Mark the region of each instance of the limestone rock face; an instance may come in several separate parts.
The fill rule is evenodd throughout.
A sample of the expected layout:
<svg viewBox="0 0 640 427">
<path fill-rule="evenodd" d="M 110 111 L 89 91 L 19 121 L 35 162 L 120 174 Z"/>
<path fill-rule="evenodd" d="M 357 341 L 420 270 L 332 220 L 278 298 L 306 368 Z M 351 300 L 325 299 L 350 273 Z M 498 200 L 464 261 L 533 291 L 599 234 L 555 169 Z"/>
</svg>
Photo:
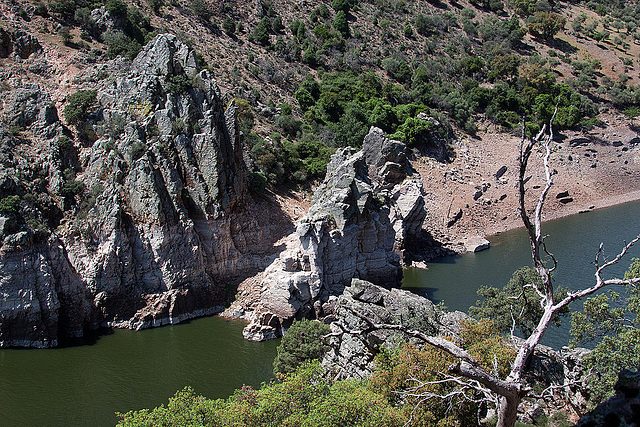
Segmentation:
<svg viewBox="0 0 640 427">
<path fill-rule="evenodd" d="M 85 331 L 102 325 L 135 328 L 157 326 L 219 311 L 226 302 L 228 282 L 254 274 L 272 261 L 273 244 L 277 238 L 265 218 L 252 212 L 246 185 L 246 173 L 236 127 L 235 106 L 225 108 L 218 88 L 208 70 L 199 71 L 195 53 L 173 35 L 160 35 L 151 41 L 130 65 L 119 58 L 101 67 L 114 77 L 89 88 L 97 90 L 97 103 L 85 124 L 75 126 L 81 140 L 75 144 L 59 118 L 48 94 L 37 85 L 25 86 L 3 96 L 0 105 L 2 117 L 35 139 L 27 146 L 0 128 L 0 199 L 13 200 L 14 205 L 4 208 L 2 224 L 3 243 L 0 248 L 0 346 L 54 346 L 59 338 L 82 336 Z"/>
<path fill-rule="evenodd" d="M 27 58 L 32 54 L 41 50 L 42 50 L 42 46 L 39 43 L 36 37 L 19 29 L 17 29 L 14 34 L 13 48 L 16 55 L 23 59 Z"/>
<path fill-rule="evenodd" d="M 378 330 L 365 334 L 339 333 L 345 330 L 355 331 L 365 329 L 368 325 L 354 314 L 354 311 L 367 316 L 375 323 L 401 324 L 431 335 L 445 335 L 453 337 L 459 336 L 459 321 L 469 317 L 461 312 L 446 312 L 441 310 L 429 300 L 404 290 L 396 289 L 388 290 L 361 280 L 353 279 L 350 286 L 346 288 L 343 294 L 332 301 L 334 322 L 330 324 L 332 331 L 338 333 L 330 341 L 331 347 L 322 362 L 336 378 L 363 378 L 371 375 L 373 367 L 373 359 L 383 346 L 396 346 L 406 338 L 403 334 L 393 331 Z"/>
<path fill-rule="evenodd" d="M 357 152 L 352 148 L 341 149 L 332 158 L 327 168 L 326 178 L 316 191 L 308 214 L 299 222 L 296 232 L 289 237 L 287 248 L 266 270 L 263 281 L 261 301 L 244 333 L 245 338 L 253 340 L 269 339 L 280 335 L 296 317 L 320 318 L 326 315 L 324 306 L 332 295 L 339 295 L 354 277 L 389 287 L 398 286 L 401 278 L 400 256 L 403 252 L 406 240 L 419 230 L 425 216 L 422 183 L 419 178 L 415 177 L 408 161 L 404 144 L 386 139 L 378 128 L 373 128 L 365 138 L 362 150 Z"/>
</svg>

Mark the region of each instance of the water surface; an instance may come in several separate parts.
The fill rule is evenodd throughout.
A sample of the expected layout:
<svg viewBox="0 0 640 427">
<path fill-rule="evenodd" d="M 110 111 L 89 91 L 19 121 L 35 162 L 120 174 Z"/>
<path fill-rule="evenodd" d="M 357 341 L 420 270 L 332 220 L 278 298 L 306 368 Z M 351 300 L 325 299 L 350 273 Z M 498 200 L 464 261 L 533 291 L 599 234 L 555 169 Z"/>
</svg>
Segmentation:
<svg viewBox="0 0 640 427">
<path fill-rule="evenodd" d="M 117 421 L 115 412 L 154 407 L 166 402 L 177 390 L 189 385 L 197 392 L 211 398 L 228 397 L 235 389 L 247 384 L 256 387 L 262 382 L 270 379 L 277 341 L 258 343 L 243 340 L 241 331 L 246 323 L 212 317 L 194 320 L 189 323 L 140 331 L 116 330 L 113 334 L 100 336 L 94 344 L 54 349 L 0 349 L 0 426 L 113 426 Z"/>
<path fill-rule="evenodd" d="M 508 281 L 515 270 L 532 264 L 529 240 L 524 227 L 499 234 L 490 238 L 491 248 L 482 252 L 444 258 L 428 263 L 428 270 L 410 268 L 405 270 L 403 286 L 424 295 L 437 302 L 443 302 L 449 309 L 465 311 L 478 300 L 476 292 L 483 285 L 502 288 Z M 574 290 L 583 288 L 594 284 L 595 266 L 593 262 L 600 243 L 604 243 L 605 255 L 610 259 L 622 250 L 625 241 L 629 241 L 640 233 L 640 201 L 623 204 L 543 223 L 543 234 L 548 236 L 546 241 L 548 250 L 554 254 L 559 264 L 554 276 L 556 284 Z M 568 327 L 554 328 L 547 331 L 543 343 L 558 348 L 569 343 Z M 603 277 L 622 276 L 629 266 L 633 257 L 640 257 L 640 242 L 623 261 L 611 267 Z M 578 301 L 572 308 L 578 309 L 583 305 Z M 568 318 L 564 325 L 571 324 Z"/>
<path fill-rule="evenodd" d="M 93 344 L 48 350 L 28 350 L 8 349 L 0 350 L 0 426 L 113 426 L 117 420 L 113 412 L 155 407 L 165 402 L 178 390 L 189 384 L 199 393 L 211 398 L 227 397 L 237 388 L 245 384 L 256 386 L 270 378 L 277 341 L 254 343 L 243 340 L 241 332 L 245 323 L 213 317 L 195 320 L 185 324 L 140 331 L 118 330 L 110 335 L 99 336 Z M 492 246 L 489 250 L 475 254 L 446 258 L 430 263 L 428 271 L 413 269 L 405 270 L 405 287 L 416 288 L 436 301 L 442 301 L 451 309 L 465 310 L 477 300 L 476 291 L 482 285 L 503 286 L 517 268 L 531 264 L 528 239 L 524 230 L 520 229 L 500 234 L 491 239 Z M 629 240 L 640 232 L 640 201 L 545 223 L 544 232 L 549 235 L 548 246 L 561 263 L 555 275 L 557 283 L 573 289 L 593 283 L 593 257 L 601 242 L 605 242 L 606 254 L 612 256 L 619 251 L 625 239 Z M 568 342 L 567 328 L 552 328 L 545 337 L 545 343 L 558 347 Z M 611 274 L 622 275 L 632 259 L 630 255 L 623 263 L 610 270 Z M 640 246 L 632 250 L 631 256 L 640 257 Z"/>
</svg>

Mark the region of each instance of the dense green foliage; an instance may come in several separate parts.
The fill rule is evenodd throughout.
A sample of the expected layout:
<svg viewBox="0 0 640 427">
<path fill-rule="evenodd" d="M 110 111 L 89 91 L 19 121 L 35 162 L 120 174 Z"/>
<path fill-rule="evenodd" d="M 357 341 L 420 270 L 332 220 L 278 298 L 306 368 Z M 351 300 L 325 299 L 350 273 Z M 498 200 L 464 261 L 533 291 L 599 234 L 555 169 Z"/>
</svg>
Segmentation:
<svg viewBox="0 0 640 427">
<path fill-rule="evenodd" d="M 67 104 L 64 109 L 64 115 L 65 119 L 69 124 L 78 125 L 84 123 L 88 118 L 91 113 L 91 109 L 94 105 L 96 101 L 97 91 L 95 90 L 80 90 L 68 96 L 67 100 Z"/>
<path fill-rule="evenodd" d="M 484 299 L 476 302 L 476 306 L 469 307 L 469 315 L 479 319 L 486 318 L 495 322 L 495 327 L 502 333 L 508 333 L 514 324 L 525 336 L 531 334 L 542 316 L 543 310 L 539 302 L 540 298 L 534 287 L 541 289 L 541 280 L 536 270 L 530 267 L 525 267 L 514 272 L 512 277 L 502 290 L 497 288 L 484 286 L 479 289 L 477 294 Z M 560 325 L 561 319 L 570 312 L 567 307 L 558 314 L 553 320 L 556 325 Z M 566 291 L 559 287 L 554 294 L 554 298 L 557 302 L 566 295 Z"/>
<path fill-rule="evenodd" d="M 329 333 L 331 329 L 326 325 L 320 322 L 303 319 L 294 322 L 283 337 L 278 349 L 273 365 L 275 374 L 286 374 L 294 372 L 300 366 L 312 360 L 320 359 L 328 349 L 321 337 Z"/>
<path fill-rule="evenodd" d="M 238 390 L 228 399 L 210 400 L 195 394 L 189 387 L 177 392 L 167 405 L 150 410 L 144 410 L 120 415 L 119 426 L 244 426 L 248 427 L 273 426 L 307 427 L 320 426 L 335 427 L 360 426 L 381 427 L 402 426 L 407 420 L 382 395 L 366 387 L 366 382 L 343 381 L 332 384 L 325 379 L 318 364 L 303 365 L 295 374 L 285 376 L 282 382 L 265 385 L 258 390 L 246 386 Z"/>
<path fill-rule="evenodd" d="M 598 343 L 590 354 L 585 357 L 584 365 L 587 370 L 591 370 L 595 374 L 588 380 L 589 387 L 593 392 L 590 403 L 594 406 L 607 398 L 612 396 L 614 392 L 613 386 L 617 380 L 618 373 L 623 369 L 638 369 L 640 365 L 640 286 L 632 285 L 624 289 L 624 297 L 612 290 L 587 299 L 584 303 L 584 312 L 572 312 L 572 334 L 574 339 L 573 344 L 598 341 Z M 640 277 L 640 260 L 635 258 L 629 270 L 625 275 L 625 279 Z"/>
<path fill-rule="evenodd" d="M 19 205 L 20 201 L 20 197 L 16 195 L 11 195 L 0 199 L 0 214 L 14 216 L 18 214 L 20 206 Z"/>
</svg>

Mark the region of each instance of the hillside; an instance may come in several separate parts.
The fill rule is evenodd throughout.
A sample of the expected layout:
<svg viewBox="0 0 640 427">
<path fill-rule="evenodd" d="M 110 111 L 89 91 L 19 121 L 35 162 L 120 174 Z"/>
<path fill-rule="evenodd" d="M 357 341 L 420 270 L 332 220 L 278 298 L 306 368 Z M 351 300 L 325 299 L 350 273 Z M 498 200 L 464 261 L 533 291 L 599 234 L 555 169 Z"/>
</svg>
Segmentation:
<svg viewBox="0 0 640 427">
<path fill-rule="evenodd" d="M 580 183 L 595 183 L 576 188 L 573 176 L 562 185 L 581 204 L 570 212 L 587 208 L 596 199 L 637 189 L 637 169 L 631 153 L 589 146 L 633 141 L 632 117 L 638 114 L 638 9 L 633 3 L 517 1 L 434 2 L 374 1 L 297 2 L 237 1 L 211 2 L 204 0 L 128 2 L 108 0 L 105 8 L 92 12 L 105 2 L 85 0 L 62 0 L 46 3 L 1 3 L 5 55 L 1 55 L 5 90 L 35 81 L 48 89 L 55 104 L 63 108 L 68 95 L 82 88 L 92 88 L 99 80 L 110 78 L 107 72 L 90 75 L 83 71 L 118 55 L 133 58 L 144 43 L 160 32 L 171 32 L 198 52 L 199 65 L 212 71 L 226 103 L 236 103 L 251 182 L 257 192 L 264 188 L 307 188 L 323 176 L 329 154 L 342 145 L 360 145 L 371 124 L 416 148 L 416 160 L 428 152 L 436 133 L 452 148 L 451 157 L 424 167 L 424 178 L 437 182 L 453 176 L 467 185 L 455 185 L 442 192 L 441 186 L 431 186 L 434 200 L 447 200 L 432 209 L 431 217 L 440 218 L 464 208 L 460 230 L 438 229 L 433 233 L 456 240 L 469 232 L 485 234 L 516 226 L 510 214 L 512 190 L 487 197 L 494 202 L 507 193 L 509 208 L 489 208 L 489 218 L 507 218 L 507 225 L 495 224 L 483 229 L 487 202 L 478 208 L 473 196 L 499 168 L 513 161 L 517 138 L 505 138 L 505 134 L 517 132 L 523 115 L 531 131 L 548 120 L 558 99 L 560 103 L 556 129 L 568 143 L 566 158 L 584 158 L 586 154 L 575 147 L 597 150 L 599 169 L 591 171 L 580 165 L 565 169 L 570 177 L 579 171 Z M 20 52 L 9 52 L 17 28 L 38 40 Z M 413 118 L 422 111 L 438 119 L 443 127 L 437 132 Z M 602 181 L 626 167 L 615 188 Z M 629 163 L 616 166 L 623 157 Z"/>
<path fill-rule="evenodd" d="M 469 239 L 519 226 L 514 190 L 517 152 L 522 117 L 529 134 L 549 121 L 557 105 L 553 167 L 558 173 L 547 217 L 564 215 L 636 197 L 640 176 L 640 147 L 635 120 L 640 115 L 638 6 L 629 3 L 528 1 L 420 2 L 391 1 L 361 2 L 344 0 L 293 2 L 188 0 L 184 1 L 58 0 L 49 2 L 0 2 L 0 102 L 2 157 L 0 192 L 3 283 L 9 297 L 3 299 L 3 345 L 55 346 L 58 336 L 78 336 L 101 325 L 137 328 L 167 324 L 219 310 L 233 299 L 238 283 L 245 282 L 239 295 L 258 293 L 253 275 L 265 269 L 285 247 L 287 236 L 311 206 L 311 192 L 324 177 L 331 154 L 344 147 L 361 148 L 365 135 L 379 133 L 407 145 L 408 159 L 424 181 L 425 212 L 419 248 L 402 254 L 404 263 L 419 262 L 447 253 L 464 250 Z M 381 247 L 405 251 L 402 232 L 393 244 L 386 241 Z M 373 217 L 394 204 L 372 204 Z M 532 165 L 532 183 L 535 187 L 540 165 Z M 384 185 L 367 196 L 379 200 Z"/>
</svg>

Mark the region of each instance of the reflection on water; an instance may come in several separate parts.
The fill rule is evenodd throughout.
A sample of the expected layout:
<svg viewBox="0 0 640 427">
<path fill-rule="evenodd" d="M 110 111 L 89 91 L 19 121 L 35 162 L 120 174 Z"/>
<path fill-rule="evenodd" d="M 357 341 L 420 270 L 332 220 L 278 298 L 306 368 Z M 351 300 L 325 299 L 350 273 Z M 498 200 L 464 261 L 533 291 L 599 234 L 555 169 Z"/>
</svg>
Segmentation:
<svg viewBox="0 0 640 427">
<path fill-rule="evenodd" d="M 166 402 L 177 390 L 189 385 L 197 392 L 212 398 L 226 397 L 243 384 L 257 386 L 271 378 L 272 364 L 278 342 L 254 343 L 242 339 L 243 322 L 213 317 L 194 320 L 189 323 L 141 331 L 117 330 L 114 334 L 98 336 L 92 345 L 87 345 L 47 350 L 29 349 L 0 349 L 0 425 L 16 426 L 113 426 L 116 422 L 115 412 L 154 407 Z"/>
<path fill-rule="evenodd" d="M 491 238 L 491 249 L 481 252 L 445 258 L 428 263 L 428 270 L 406 269 L 403 283 L 403 287 L 426 296 L 435 302 L 443 302 L 449 309 L 465 311 L 478 300 L 476 292 L 483 285 L 501 287 L 505 285 L 515 270 L 531 264 L 530 244 L 524 228 L 503 233 Z M 640 201 L 625 204 L 543 223 L 543 232 L 549 236 L 545 242 L 560 264 L 554 274 L 556 284 L 574 290 L 593 284 L 595 269 L 593 260 L 601 242 L 605 244 L 605 255 L 610 259 L 620 251 L 625 241 L 629 241 L 640 233 Z M 568 319 L 563 327 L 550 329 L 544 337 L 543 343 L 557 347 L 568 344 Z M 633 257 L 640 257 L 640 247 L 634 247 L 623 261 L 609 270 L 607 277 L 622 276 L 628 267 Z M 579 309 L 582 303 L 578 302 L 572 308 Z"/>
<path fill-rule="evenodd" d="M 119 330 L 112 334 L 95 337 L 93 344 L 49 350 L 0 350 L 0 424 L 11 426 L 106 426 L 116 424 L 115 412 L 154 407 L 165 402 L 177 390 L 187 385 L 210 398 L 226 397 L 243 384 L 258 385 L 271 377 L 271 370 L 277 342 L 254 343 L 243 340 L 241 331 L 245 323 L 213 317 L 195 320 L 190 323 L 142 331 Z M 404 287 L 413 289 L 435 301 L 442 301 L 451 309 L 465 310 L 477 300 L 476 291 L 481 285 L 504 286 L 515 269 L 530 264 L 529 244 L 524 230 L 516 230 L 493 237 L 491 249 L 475 254 L 446 258 L 430 263 L 428 271 L 409 269 L 405 271 Z M 632 203 L 546 223 L 544 232 L 549 234 L 548 245 L 561 263 L 555 275 L 558 284 L 574 289 L 593 282 L 594 266 L 590 263 L 601 241 L 605 242 L 606 254 L 610 256 L 617 252 L 625 239 L 629 240 L 640 231 L 640 203 Z M 545 335 L 546 343 L 556 346 L 567 344 L 567 330 L 554 328 Z M 628 268 L 631 256 L 625 262 L 611 270 L 611 274 L 620 275 Z M 640 248 L 634 248 L 631 255 L 640 256 Z"/>
</svg>

